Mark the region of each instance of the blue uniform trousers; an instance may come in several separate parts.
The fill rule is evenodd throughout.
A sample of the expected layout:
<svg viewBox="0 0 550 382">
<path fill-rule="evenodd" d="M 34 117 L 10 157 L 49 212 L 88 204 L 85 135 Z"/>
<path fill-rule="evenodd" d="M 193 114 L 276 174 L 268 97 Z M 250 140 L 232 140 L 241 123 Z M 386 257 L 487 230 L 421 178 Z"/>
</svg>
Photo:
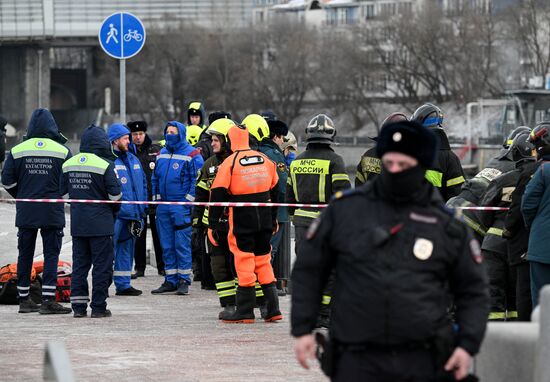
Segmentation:
<svg viewBox="0 0 550 382">
<path fill-rule="evenodd" d="M 129 220 L 121 219 L 115 219 L 114 234 L 113 238 L 115 255 L 114 253 L 114 269 L 113 278 L 115 285 L 117 291 L 122 291 L 131 287 L 131 276 L 132 272 L 135 242 L 135 237 L 131 235 L 128 226 L 130 222 Z"/>
<path fill-rule="evenodd" d="M 55 299 L 55 295 L 57 280 L 57 271 L 59 255 L 61 249 L 63 233 L 63 228 L 41 228 L 40 231 L 42 238 L 43 245 L 44 265 L 42 291 L 42 300 L 51 300 Z M 18 279 L 17 284 L 18 294 L 20 299 L 25 299 L 29 297 L 31 272 L 34 256 L 38 229 L 32 228 L 19 228 L 18 233 L 18 248 L 19 252 L 18 257 L 17 275 Z"/>
<path fill-rule="evenodd" d="M 157 209 L 157 228 L 163 251 L 163 258 L 165 265 L 165 271 L 166 273 L 165 280 L 175 286 L 181 281 L 191 284 L 192 264 L 191 241 L 192 229 L 191 224 L 180 224 L 181 218 L 181 212 L 172 210 L 167 206 L 160 205 Z"/>
<path fill-rule="evenodd" d="M 82 312 L 86 311 L 89 298 L 89 288 L 87 279 L 90 268 L 93 266 L 92 273 L 92 298 L 90 306 L 94 312 L 104 312 L 106 308 L 106 300 L 108 296 L 108 289 L 112 281 L 114 251 L 112 237 L 108 236 L 86 237 L 73 237 L 73 268 L 71 284 L 71 303 L 74 312 Z"/>
</svg>

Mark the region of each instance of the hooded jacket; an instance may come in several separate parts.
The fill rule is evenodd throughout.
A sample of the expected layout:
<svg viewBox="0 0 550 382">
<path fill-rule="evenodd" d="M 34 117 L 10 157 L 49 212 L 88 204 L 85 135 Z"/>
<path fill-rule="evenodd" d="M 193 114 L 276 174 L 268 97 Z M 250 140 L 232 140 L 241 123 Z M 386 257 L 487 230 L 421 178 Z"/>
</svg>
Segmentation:
<svg viewBox="0 0 550 382">
<path fill-rule="evenodd" d="M 146 177 L 139 160 L 134 154 L 135 148 L 132 142 L 129 146 L 129 151 L 125 152 L 113 151 L 117 157 L 114 162 L 115 166 L 115 171 L 121 185 L 122 195 L 122 200 L 129 201 L 148 201 L 147 182 Z M 131 220 L 142 220 L 145 216 L 147 204 L 122 204 L 117 216 L 118 219 Z M 130 135 L 129 131 L 124 125 L 116 124 L 109 127 L 109 140 L 111 143 L 115 140 L 125 135 Z M 129 136 L 130 142 L 132 138 Z"/>
<path fill-rule="evenodd" d="M 232 153 L 218 168 L 218 172 L 212 185 L 210 201 L 215 202 L 278 202 L 278 177 L 275 163 L 263 154 L 249 148 L 249 135 L 248 130 L 233 126 L 228 133 Z M 271 230 L 277 215 L 277 207 L 241 207 L 235 208 L 231 207 L 229 212 L 231 229 L 234 234 L 244 234 L 256 232 L 263 230 Z M 219 229 L 220 222 L 223 212 L 223 207 L 209 207 L 209 227 L 213 229 Z"/>
<path fill-rule="evenodd" d="M 50 112 L 45 109 L 36 109 L 32 115 L 27 129 L 26 140 L 12 148 L 6 159 L 2 173 L 2 186 L 15 198 L 28 198 L 32 199 L 49 198 L 61 198 L 60 183 L 63 162 L 71 156 L 70 150 L 63 145 L 66 140 L 59 131 L 58 127 Z M 65 226 L 64 208 L 62 203 L 39 203 L 17 202 L 16 226 L 22 228 L 60 228 Z"/>
<path fill-rule="evenodd" d="M 186 129 L 184 125 L 176 121 L 169 121 L 164 130 L 165 139 L 168 126 L 174 126 L 178 128 L 178 134 L 179 138 L 177 143 L 173 145 L 166 139 L 166 146 L 160 151 L 152 177 L 152 188 L 153 198 L 157 200 L 168 201 L 194 201 L 195 197 L 195 181 L 203 164 L 203 160 L 199 151 L 189 144 L 186 139 Z M 192 208 L 189 206 L 166 206 L 173 210 L 182 212 L 183 224 L 191 224 L 191 214 Z"/>
<path fill-rule="evenodd" d="M 120 186 L 116 176 L 112 160 L 114 156 L 111 150 L 111 145 L 103 128 L 92 125 L 86 129 L 81 138 L 80 153 L 64 163 L 63 167 L 62 194 L 68 194 L 71 199 L 108 200 L 120 200 L 122 196 Z M 73 203 L 71 207 L 71 235 L 85 237 L 114 235 L 114 215 L 120 208 L 120 204 Z"/>
</svg>

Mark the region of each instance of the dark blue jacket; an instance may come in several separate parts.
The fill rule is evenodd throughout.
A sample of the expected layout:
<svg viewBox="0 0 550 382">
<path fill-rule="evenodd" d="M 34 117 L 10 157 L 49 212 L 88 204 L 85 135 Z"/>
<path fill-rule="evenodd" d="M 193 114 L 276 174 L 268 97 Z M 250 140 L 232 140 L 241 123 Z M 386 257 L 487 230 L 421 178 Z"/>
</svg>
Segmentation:
<svg viewBox="0 0 550 382">
<path fill-rule="evenodd" d="M 15 198 L 27 198 L 31 199 L 50 198 L 61 198 L 60 183 L 63 162 L 71 156 L 70 150 L 63 145 L 66 141 L 59 131 L 58 127 L 50 112 L 45 109 L 38 109 L 33 112 L 27 129 L 26 138 L 23 142 L 13 147 L 6 159 L 2 173 L 2 186 Z M 64 203 L 51 203 L 17 202 L 16 226 L 23 228 L 60 228 L 65 226 Z"/>
<path fill-rule="evenodd" d="M 161 151 L 156 163 L 152 178 L 152 187 L 153 197 L 158 200 L 169 201 L 194 201 L 195 195 L 195 182 L 204 162 L 200 152 L 187 142 L 185 125 L 175 121 L 170 121 L 167 125 L 177 126 L 179 133 L 179 140 L 177 144 L 172 147 L 167 140 L 166 145 Z M 183 224 L 187 224 L 191 222 L 191 214 L 192 208 L 188 206 L 174 206 L 173 211 L 180 211 L 184 214 Z M 166 127 L 164 133 L 166 139 Z"/>
<path fill-rule="evenodd" d="M 550 166 L 549 162 L 543 162 L 536 171 L 534 176 L 527 185 L 523 196 L 521 208 L 526 227 L 530 230 L 527 259 L 532 261 L 550 264 L 550 253 L 547 246 L 550 241 Z M 550 158 L 543 158 L 548 161 Z"/>
<path fill-rule="evenodd" d="M 122 193 L 122 200 L 133 201 L 147 201 L 148 197 L 146 176 L 136 155 L 129 151 L 124 153 L 114 151 L 117 156 L 115 160 L 115 168 L 117 176 L 121 185 Z M 147 204 L 122 204 L 119 212 L 117 216 L 118 219 L 133 220 L 144 220 Z"/>
<path fill-rule="evenodd" d="M 104 130 L 99 127 L 92 125 L 86 129 L 81 138 L 80 153 L 64 163 L 63 168 L 63 178 L 61 185 L 63 194 L 67 193 L 71 199 L 107 200 L 120 200 L 122 196 L 120 186 L 116 177 L 110 143 Z M 120 209 L 120 204 L 72 203 L 71 208 L 71 235 L 79 237 L 109 236 L 114 234 L 114 215 Z"/>
<path fill-rule="evenodd" d="M 285 202 L 286 187 L 288 175 L 288 168 L 286 164 L 285 156 L 277 144 L 271 139 L 265 138 L 260 144 L 259 151 L 263 153 L 277 165 L 277 173 L 279 177 L 278 186 L 278 202 L 283 203 Z M 286 207 L 278 207 L 277 214 L 277 218 L 278 222 L 288 222 L 288 211 Z"/>
</svg>

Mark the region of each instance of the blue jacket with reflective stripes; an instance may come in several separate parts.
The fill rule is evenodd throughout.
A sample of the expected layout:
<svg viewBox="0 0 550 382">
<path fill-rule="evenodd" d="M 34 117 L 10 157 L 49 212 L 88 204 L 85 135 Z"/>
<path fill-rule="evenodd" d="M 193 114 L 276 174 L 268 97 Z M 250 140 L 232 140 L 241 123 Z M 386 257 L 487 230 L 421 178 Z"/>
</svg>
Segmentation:
<svg viewBox="0 0 550 382">
<path fill-rule="evenodd" d="M 196 149 L 187 142 L 185 125 L 175 121 L 167 123 L 167 127 L 171 125 L 178 128 L 179 138 L 177 143 L 173 145 L 167 141 L 167 145 L 161 151 L 156 163 L 152 178 L 152 187 L 153 197 L 165 201 L 194 201 L 195 195 L 195 182 L 204 162 L 199 150 Z M 186 215 L 191 213 L 192 207 L 185 206 L 184 210 Z M 166 127 L 165 129 L 165 138 L 166 136 Z"/>
<path fill-rule="evenodd" d="M 67 161 L 63 166 L 63 178 L 61 185 L 63 194 L 68 194 L 71 199 L 112 200 L 120 200 L 122 196 L 121 189 L 114 170 L 113 156 L 110 143 L 104 130 L 99 127 L 92 125 L 86 129 L 81 138 L 80 153 Z M 77 237 L 110 236 L 114 234 L 114 220 L 115 214 L 120 208 L 120 204 L 73 203 L 71 207 L 71 235 Z"/>
<path fill-rule="evenodd" d="M 53 117 L 47 109 L 38 109 L 33 112 L 27 129 L 26 140 L 12 148 L 6 159 L 2 173 L 2 186 L 15 198 L 27 198 L 31 199 L 52 198 L 61 198 L 60 183 L 63 162 L 71 156 L 70 150 L 62 144 L 67 140 L 61 135 Z M 50 203 L 16 202 L 16 226 L 22 228 L 60 228 L 65 226 L 64 203 Z"/>
<path fill-rule="evenodd" d="M 121 185 L 122 193 L 122 200 L 131 201 L 148 201 L 147 180 L 140 161 L 135 155 L 129 151 L 125 153 L 115 152 L 118 157 L 115 160 L 115 171 Z M 119 212 L 116 218 L 128 220 L 144 220 L 147 204 L 122 204 Z"/>
<path fill-rule="evenodd" d="M 286 199 L 286 190 L 288 174 L 288 169 L 285 157 L 279 146 L 271 139 L 267 138 L 260 142 L 259 151 L 263 153 L 277 165 L 277 173 L 279 177 L 278 186 L 278 202 L 284 203 Z M 289 219 L 288 214 L 288 209 L 285 207 L 278 207 L 277 212 L 277 218 L 278 222 L 288 222 Z"/>
</svg>

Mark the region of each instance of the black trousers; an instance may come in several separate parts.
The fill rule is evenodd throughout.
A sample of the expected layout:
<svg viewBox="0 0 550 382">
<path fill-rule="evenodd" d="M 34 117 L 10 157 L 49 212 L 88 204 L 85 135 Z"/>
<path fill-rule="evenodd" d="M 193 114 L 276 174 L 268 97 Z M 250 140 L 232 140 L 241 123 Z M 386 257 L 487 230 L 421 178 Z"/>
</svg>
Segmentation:
<svg viewBox="0 0 550 382">
<path fill-rule="evenodd" d="M 63 228 L 41 228 L 40 232 L 43 244 L 44 264 L 42 291 L 42 300 L 54 300 L 57 281 L 57 269 L 59 256 L 62 244 Z M 30 285 L 30 280 L 38 230 L 37 228 L 19 228 L 18 233 L 18 260 L 17 275 L 18 279 L 17 284 L 18 294 L 20 299 L 25 299 L 29 297 Z"/>
<path fill-rule="evenodd" d="M 201 287 L 213 287 L 215 282 L 210 263 L 210 258 L 208 248 L 206 244 L 207 240 L 207 228 L 202 226 L 200 227 L 193 227 L 191 244 L 192 242 L 192 266 L 195 280 L 201 280 Z"/>
<path fill-rule="evenodd" d="M 425 382 L 434 381 L 436 376 L 436 367 L 434 362 L 434 358 L 430 350 L 422 349 L 414 350 L 392 351 L 363 351 L 359 352 L 345 351 L 339 354 L 336 361 L 334 374 L 330 380 L 334 382 L 363 381 L 368 382 Z"/>
<path fill-rule="evenodd" d="M 323 292 L 323 297 L 321 306 L 320 315 L 326 317 L 330 316 L 331 302 L 331 298 L 334 285 L 335 275 L 334 270 L 330 276 Z M 299 226 L 295 226 L 295 250 L 296 256 L 300 256 L 300 249 L 302 244 L 306 238 L 307 231 L 309 227 Z"/>
<path fill-rule="evenodd" d="M 85 312 L 89 298 L 89 287 L 87 279 L 90 268 L 92 268 L 92 295 L 90 307 L 96 312 L 105 312 L 107 304 L 106 300 L 108 296 L 108 289 L 112 282 L 113 271 L 114 249 L 113 241 L 111 236 L 86 237 L 73 237 L 73 269 L 71 287 L 71 301 L 72 307 L 75 312 Z"/>
<path fill-rule="evenodd" d="M 134 254 L 135 264 L 135 269 L 139 271 L 145 271 L 146 265 L 146 248 L 147 228 L 150 227 L 153 240 L 153 244 L 155 255 L 156 262 L 158 271 L 164 270 L 164 263 L 162 255 L 162 248 L 160 242 L 156 225 L 156 215 L 148 215 L 150 224 L 147 223 L 147 219 L 144 220 L 144 228 L 142 233 L 140 237 L 136 239 Z"/>
<path fill-rule="evenodd" d="M 516 302 L 516 272 L 509 266 L 507 254 L 503 254 L 491 251 L 483 251 L 484 260 L 488 271 L 490 291 L 490 319 L 497 320 L 502 320 L 510 318 L 515 314 L 517 317 Z"/>
<path fill-rule="evenodd" d="M 532 310 L 531 284 L 530 273 L 530 267 L 529 262 L 525 261 L 512 267 L 516 270 L 516 302 L 518 314 L 518 321 L 530 321 Z"/>
</svg>

